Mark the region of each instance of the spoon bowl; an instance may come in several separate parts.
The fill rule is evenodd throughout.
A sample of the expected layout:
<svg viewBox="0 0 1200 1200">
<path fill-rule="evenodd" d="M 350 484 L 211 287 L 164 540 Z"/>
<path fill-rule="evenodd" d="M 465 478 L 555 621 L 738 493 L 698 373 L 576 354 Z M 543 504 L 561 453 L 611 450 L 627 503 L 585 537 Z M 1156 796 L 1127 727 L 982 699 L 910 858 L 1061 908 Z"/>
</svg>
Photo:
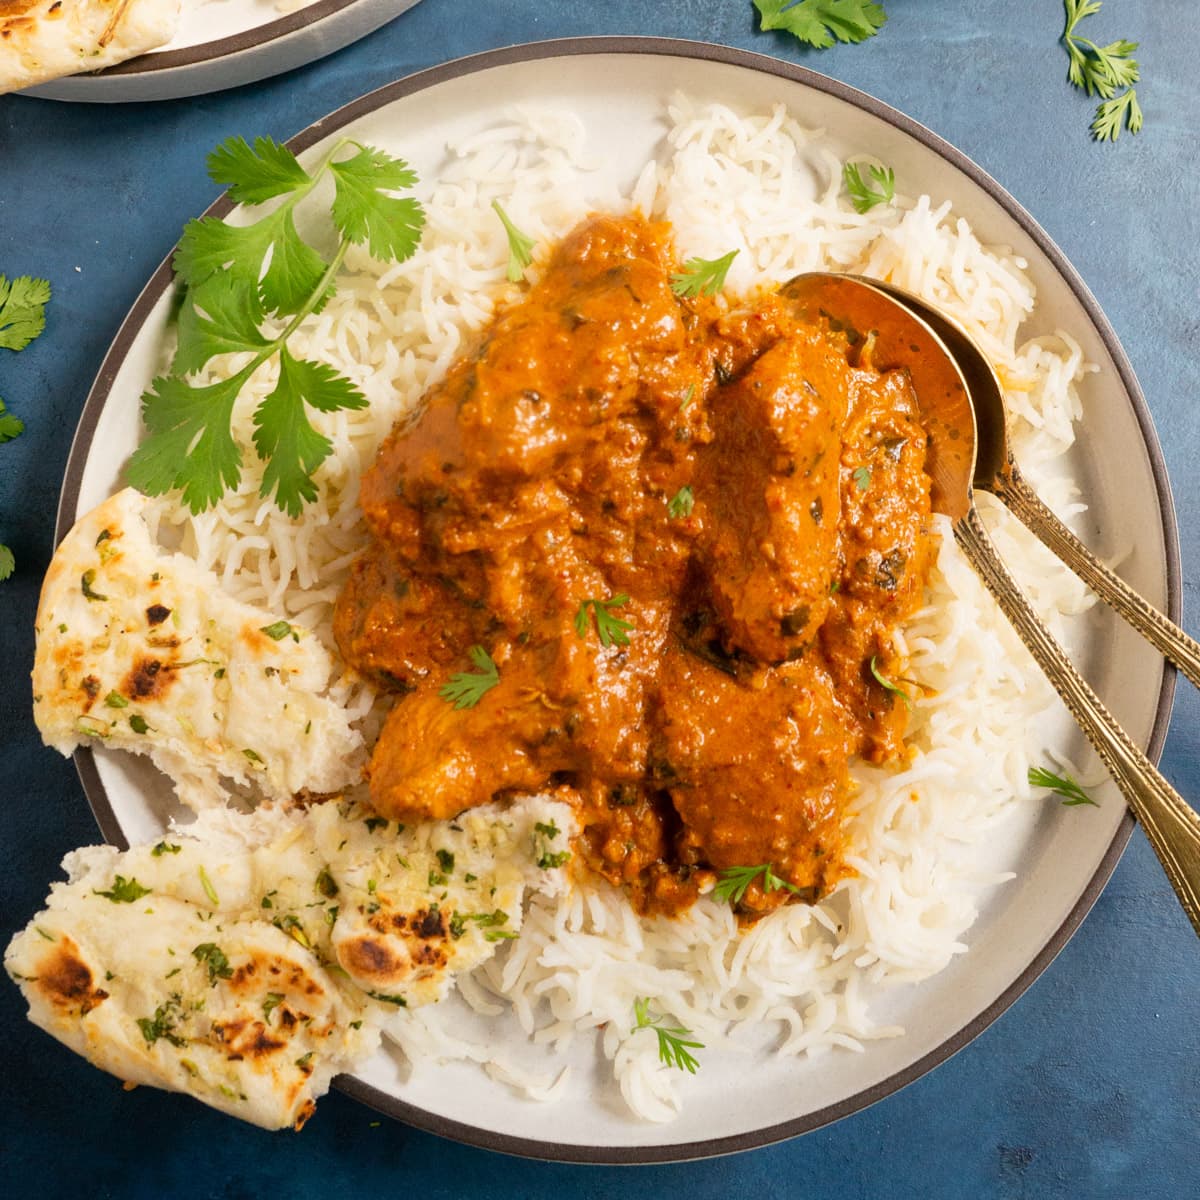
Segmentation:
<svg viewBox="0 0 1200 1200">
<path fill-rule="evenodd" d="M 1200 646 L 1138 595 L 1088 551 L 1026 485 L 1009 451 L 1003 389 L 986 355 L 960 325 L 927 302 L 889 284 L 850 275 L 811 272 L 789 280 L 780 290 L 802 317 L 824 322 L 870 344 L 870 360 L 877 370 L 904 370 L 911 380 L 928 439 L 926 467 L 931 479 L 931 507 L 951 520 L 955 539 L 1097 752 L 1143 826 L 1194 929 L 1200 936 L 1200 817 L 1168 783 L 1114 719 L 1031 608 L 996 551 L 974 505 L 974 489 L 990 491 L 1111 606 L 1200 687 Z"/>
</svg>

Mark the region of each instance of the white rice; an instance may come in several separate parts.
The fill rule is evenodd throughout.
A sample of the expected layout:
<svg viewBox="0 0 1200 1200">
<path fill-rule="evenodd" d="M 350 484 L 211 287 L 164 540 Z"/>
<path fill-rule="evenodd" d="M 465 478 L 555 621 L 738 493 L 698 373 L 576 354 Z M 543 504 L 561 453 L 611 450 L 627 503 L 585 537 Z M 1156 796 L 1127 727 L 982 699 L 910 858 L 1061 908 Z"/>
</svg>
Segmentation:
<svg viewBox="0 0 1200 1200">
<path fill-rule="evenodd" d="M 498 197 L 514 221 L 544 247 L 590 211 L 639 209 L 671 220 L 682 256 L 714 257 L 738 248 L 728 283 L 733 293 L 823 267 L 889 278 L 957 316 L 987 351 L 1007 388 L 1015 452 L 1027 477 L 1062 516 L 1081 509 L 1060 464 L 1081 413 L 1075 386 L 1089 368 L 1066 333 L 1020 343 L 1018 330 L 1036 302 L 1023 262 L 1002 247 L 984 247 L 947 206 L 923 195 L 858 215 L 841 194 L 841 161 L 780 107 L 753 115 L 677 97 L 669 112 L 670 141 L 626 196 L 596 181 L 580 121 L 559 112 L 513 110 L 489 131 L 455 147 L 424 195 L 429 223 L 419 252 L 406 263 L 385 268 L 353 252 L 335 299 L 294 338 L 293 351 L 329 362 L 354 380 L 372 401 L 363 411 L 314 416 L 336 448 L 319 473 L 320 497 L 295 523 L 256 495 L 262 471 L 250 452 L 241 489 L 198 518 L 174 504 L 166 515 L 187 550 L 216 571 L 231 593 L 306 624 L 331 643 L 330 612 L 349 565 L 366 540 L 357 500 L 359 479 L 386 433 L 463 350 L 505 295 L 506 240 L 489 204 Z M 1059 702 L 960 554 L 946 524 L 925 605 L 903 633 L 912 675 L 926 689 L 910 723 L 914 758 L 901 772 L 860 767 L 849 860 L 858 873 L 820 905 L 786 907 L 740 934 L 729 907 L 704 900 L 679 921 L 638 919 L 618 892 L 600 883 L 533 900 L 522 937 L 460 985 L 460 1000 L 488 1019 L 511 1013 L 529 1038 L 563 1054 L 576 1037 L 597 1038 L 631 1111 L 648 1120 L 668 1120 L 679 1110 L 678 1073 L 659 1064 L 656 1038 L 630 1032 L 634 999 L 645 995 L 714 1051 L 767 1022 L 781 1033 L 774 1054 L 811 1055 L 903 1032 L 872 1020 L 870 1004 L 889 985 L 929 978 L 962 952 L 984 890 L 1008 878 L 986 868 L 983 847 L 1028 795 L 1027 767 L 1043 759 L 1043 726 Z M 553 1099 L 566 1084 L 565 1069 L 537 1077 L 502 1058 L 491 1041 L 468 1042 L 437 1005 L 405 1016 L 394 1036 L 413 1065 L 451 1059 L 471 1060 L 532 1099 Z M 992 521 L 996 540 L 1039 613 L 1062 638 L 1068 617 L 1087 605 L 1087 592 L 1014 521 Z M 246 388 L 234 420 L 241 442 L 251 445 L 250 413 L 275 383 L 268 367 Z M 367 715 L 374 697 L 349 676 L 341 693 L 356 715 Z M 236 357 L 210 363 L 211 379 L 237 368 Z"/>
</svg>

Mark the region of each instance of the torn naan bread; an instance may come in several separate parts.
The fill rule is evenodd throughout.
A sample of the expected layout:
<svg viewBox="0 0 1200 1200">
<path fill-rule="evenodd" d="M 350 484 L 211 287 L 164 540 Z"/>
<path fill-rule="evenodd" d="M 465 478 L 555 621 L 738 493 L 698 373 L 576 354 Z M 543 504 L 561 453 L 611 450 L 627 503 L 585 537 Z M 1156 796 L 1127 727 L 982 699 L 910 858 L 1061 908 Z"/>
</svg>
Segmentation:
<svg viewBox="0 0 1200 1200">
<path fill-rule="evenodd" d="M 45 909 L 9 945 L 4 964 L 27 998 L 32 1021 L 100 1067 L 128 1081 L 180 1091 L 263 1127 L 301 1126 L 336 1072 L 354 1070 L 378 1045 L 380 1029 L 406 1019 L 407 1009 L 443 998 L 457 974 L 474 969 L 520 933 L 526 887 L 563 887 L 561 867 L 574 826 L 572 809 L 547 797 L 532 797 L 513 805 L 476 808 L 454 823 L 430 822 L 405 829 L 349 801 L 278 816 L 279 831 L 270 843 L 249 850 L 218 826 L 205 823 L 124 852 L 104 845 L 76 851 L 63 862 L 70 879 L 54 886 Z"/>
<path fill-rule="evenodd" d="M 182 554 L 164 554 L 152 539 L 146 518 L 153 502 L 126 488 L 80 519 L 55 552 L 44 582 L 36 621 L 37 645 L 33 675 L 34 717 L 46 743 L 66 754 L 89 741 L 146 755 L 174 780 L 181 800 L 197 809 L 225 802 L 221 778 L 256 787 L 266 798 L 285 802 L 298 792 L 335 793 L 359 779 L 363 743 L 346 710 L 325 694 L 335 669 L 330 655 L 308 630 L 229 597 L 213 574 Z"/>
<path fill-rule="evenodd" d="M 180 0 L 0 0 L 0 93 L 18 90 L 74 73 L 95 71 L 124 61 L 169 42 L 174 37 L 179 24 Z"/>
</svg>

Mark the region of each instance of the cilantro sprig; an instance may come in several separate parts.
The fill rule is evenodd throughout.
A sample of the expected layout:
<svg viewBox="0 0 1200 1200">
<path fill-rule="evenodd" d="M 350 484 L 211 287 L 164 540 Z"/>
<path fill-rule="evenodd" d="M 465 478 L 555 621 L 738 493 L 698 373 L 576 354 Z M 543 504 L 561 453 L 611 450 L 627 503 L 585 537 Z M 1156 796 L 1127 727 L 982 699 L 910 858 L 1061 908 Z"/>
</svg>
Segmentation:
<svg viewBox="0 0 1200 1200">
<path fill-rule="evenodd" d="M 876 35 L 887 19 L 882 6 L 869 0 L 753 0 L 760 15 L 760 28 L 765 31 L 780 30 L 791 34 L 803 43 L 818 49 L 828 48 L 836 42 L 858 43 Z"/>
<path fill-rule="evenodd" d="M 1124 127 L 1133 135 L 1140 131 L 1144 120 L 1134 85 L 1140 77 L 1139 63 L 1131 56 L 1139 44 L 1121 38 L 1103 47 L 1075 32 L 1084 19 L 1098 13 L 1102 6 L 1101 0 L 1064 0 L 1065 22 L 1062 41 L 1069 55 L 1068 80 L 1072 85 L 1101 100 L 1090 127 L 1093 138 L 1098 141 L 1115 141 Z"/>
<path fill-rule="evenodd" d="M 498 200 L 493 200 L 492 205 L 505 230 L 508 242 L 509 254 L 506 276 L 509 281 L 515 283 L 523 279 L 524 271 L 532 264 L 532 251 L 536 241 L 522 232 L 519 228 L 515 226 Z"/>
<path fill-rule="evenodd" d="M 457 672 L 439 691 L 439 696 L 452 704 L 456 710 L 474 707 L 486 693 L 499 684 L 499 671 L 496 663 L 481 645 L 473 645 L 469 651 L 469 657 L 477 670 L 472 672 Z"/>
<path fill-rule="evenodd" d="M 848 162 L 843 165 L 843 181 L 853 206 L 858 214 L 865 214 L 878 205 L 891 203 L 894 199 L 895 191 L 895 175 L 893 169 L 869 164 L 867 169 L 870 177 L 870 182 L 864 179 L 859 164 Z"/>
<path fill-rule="evenodd" d="M 613 614 L 610 609 L 624 606 L 629 600 L 629 596 L 623 592 L 617 594 L 606 600 L 589 598 L 582 601 L 575 615 L 574 625 L 577 635 L 581 638 L 586 638 L 589 625 L 588 610 L 592 610 L 598 635 L 602 646 L 607 648 L 614 644 L 629 645 L 627 631 L 634 628 L 634 624 Z"/>
<path fill-rule="evenodd" d="M 1054 794 L 1060 796 L 1063 806 L 1073 806 L 1088 805 L 1099 807 L 1098 803 L 1090 797 L 1080 784 L 1068 772 L 1060 776 L 1043 767 L 1030 767 L 1028 771 L 1028 781 L 1031 786 L 1048 789 Z"/>
<path fill-rule="evenodd" d="M 230 430 L 234 404 L 251 377 L 270 360 L 279 362 L 276 385 L 253 412 L 253 449 L 266 465 L 258 493 L 294 518 L 317 496 L 314 474 L 332 451 L 332 442 L 313 427 L 309 413 L 363 408 L 369 403 L 359 388 L 327 364 L 294 356 L 287 343 L 309 314 L 319 312 L 336 290 L 336 279 L 350 245 L 362 245 L 380 262 L 402 261 L 414 253 L 424 224 L 424 212 L 416 198 L 395 195 L 414 186 L 418 178 L 404 161 L 352 140 L 341 140 L 310 173 L 287 147 L 261 136 L 251 145 L 237 136 L 219 145 L 207 158 L 208 172 L 215 182 L 229 184 L 228 198 L 249 208 L 279 199 L 270 212 L 247 224 L 233 225 L 212 216 L 188 222 L 172 263 L 185 290 L 178 318 L 178 345 L 170 374 L 157 378 L 142 398 L 142 415 L 148 434 L 126 467 L 128 482 L 150 496 L 178 489 L 193 514 L 209 509 L 242 480 L 243 449 Z M 337 243 L 326 259 L 298 232 L 295 210 L 325 176 L 332 176 L 335 194 L 327 214 Z M 251 356 L 231 377 L 196 387 L 187 380 L 216 356 L 233 352 Z"/>
<path fill-rule="evenodd" d="M 670 275 L 670 286 L 675 295 L 686 298 L 695 298 L 701 295 L 713 296 L 723 288 L 729 268 L 738 253 L 736 249 L 715 260 L 693 258 L 686 261 L 681 271 Z"/>
<path fill-rule="evenodd" d="M 11 281 L 0 273 L 0 348 L 20 351 L 41 334 L 45 324 L 44 307 L 51 297 L 50 283 L 43 279 L 26 276 L 14 277 Z M 7 410 L 4 401 L 0 398 L 0 444 L 13 440 L 23 432 L 25 427 L 23 421 Z M 0 543 L 0 582 L 12 575 L 15 564 L 14 555 L 8 546 Z"/>
<path fill-rule="evenodd" d="M 661 1023 L 666 1019 L 663 1014 L 650 1015 L 649 998 L 637 997 L 634 1002 L 635 1025 L 631 1029 L 632 1034 L 644 1029 L 653 1029 L 657 1036 L 660 1061 L 666 1065 L 694 1074 L 699 1066 L 698 1060 L 690 1053 L 690 1049 L 704 1049 L 704 1043 L 694 1040 L 686 1040 L 692 1036 L 692 1030 L 679 1026 L 666 1026 Z"/>
<path fill-rule="evenodd" d="M 752 866 L 736 866 L 724 869 L 719 872 L 719 879 L 712 892 L 713 898 L 720 903 L 728 902 L 734 905 L 740 904 L 748 888 L 761 873 L 762 877 L 762 891 L 767 894 L 782 889 L 798 895 L 801 890 L 786 880 L 774 874 L 772 864 L 766 863 Z"/>
</svg>

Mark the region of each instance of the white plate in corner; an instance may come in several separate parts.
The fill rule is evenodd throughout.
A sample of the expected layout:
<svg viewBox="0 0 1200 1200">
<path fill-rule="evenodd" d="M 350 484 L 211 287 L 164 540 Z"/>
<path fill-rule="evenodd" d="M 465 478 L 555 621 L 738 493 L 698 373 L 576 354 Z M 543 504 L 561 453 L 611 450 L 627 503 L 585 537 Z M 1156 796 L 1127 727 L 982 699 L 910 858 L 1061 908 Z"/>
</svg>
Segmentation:
<svg viewBox="0 0 1200 1200">
<path fill-rule="evenodd" d="M 868 96 L 813 72 L 765 57 L 706 44 L 642 38 L 589 38 L 514 47 L 468 58 L 398 81 L 333 113 L 289 143 L 299 152 L 346 133 L 402 154 L 427 178 L 435 178 L 447 145 L 498 120 L 492 97 L 568 106 L 582 118 L 613 180 L 626 188 L 662 141 L 665 103 L 675 90 L 757 109 L 782 100 L 807 126 L 821 126 L 844 153 L 870 153 L 893 165 L 911 190 L 950 200 L 984 242 L 1009 245 L 1025 259 L 1041 300 L 1026 334 L 1068 329 L 1101 371 L 1087 381 L 1087 412 L 1072 459 L 1090 509 L 1084 540 L 1103 528 L 1106 540 L 1138 548 L 1124 568 L 1130 584 L 1177 620 L 1181 591 L 1175 519 L 1163 461 L 1145 402 L 1115 334 L 1079 276 L 1029 214 L 975 164 L 923 127 Z M 810 1062 L 709 1052 L 698 1075 L 680 1080 L 684 1112 L 670 1125 L 639 1123 L 625 1111 L 594 1044 L 578 1041 L 566 1090 L 550 1105 L 526 1101 L 473 1067 L 426 1067 L 408 1077 L 395 1060 L 382 1053 L 338 1087 L 407 1123 L 465 1142 L 547 1160 L 631 1163 L 688 1159 L 752 1148 L 818 1128 L 887 1096 L 967 1045 L 1021 994 L 1061 949 L 1102 889 L 1130 834 L 1132 820 L 1109 785 L 1085 825 L 1056 806 L 1043 807 L 996 852 L 998 870 L 1020 865 L 1020 878 L 982 899 L 981 916 L 968 935 L 970 952 L 925 984 L 893 990 L 875 1011 L 909 1030 L 903 1038 L 869 1043 L 864 1054 L 830 1054 Z M 119 487 L 120 470 L 138 435 L 138 397 L 151 379 L 170 304 L 170 267 L 162 264 L 118 332 L 84 409 L 64 481 L 57 531 L 60 539 L 77 517 Z M 1131 631 L 1098 606 L 1087 617 L 1082 662 L 1093 684 L 1134 739 L 1156 758 L 1166 734 L 1174 677 Z M 167 786 L 103 751 L 79 751 L 77 759 L 88 797 L 107 837 L 143 840 L 162 812 Z M 486 1031 L 528 1061 L 537 1054 L 514 1034 L 515 1023 Z M 1066 740 L 1064 750 L 1082 754 L 1082 739 Z M 222 216 L 230 206 L 220 201 L 210 212 Z"/>
<path fill-rule="evenodd" d="M 66 76 L 26 90 L 23 94 L 41 98 L 98 103 L 162 100 L 210 93 L 274 76 L 326 56 L 367 35 L 415 5 L 420 0 L 183 0 L 180 28 L 175 37 L 163 46 L 99 72 Z"/>
</svg>

